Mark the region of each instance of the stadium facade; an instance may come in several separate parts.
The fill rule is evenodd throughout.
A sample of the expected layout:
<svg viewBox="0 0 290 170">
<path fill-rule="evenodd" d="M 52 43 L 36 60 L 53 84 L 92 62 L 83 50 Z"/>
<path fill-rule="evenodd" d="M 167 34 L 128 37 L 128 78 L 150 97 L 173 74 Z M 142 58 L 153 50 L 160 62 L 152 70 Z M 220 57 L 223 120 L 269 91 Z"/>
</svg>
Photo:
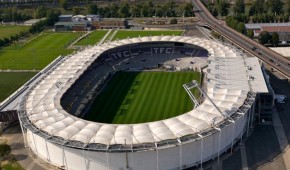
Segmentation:
<svg viewBox="0 0 290 170">
<path fill-rule="evenodd" d="M 25 96 L 20 105 L 19 118 L 26 145 L 40 158 L 56 166 L 66 169 L 76 170 L 89 169 L 136 169 L 140 170 L 155 169 L 182 169 L 194 166 L 202 166 L 202 163 L 212 159 L 219 159 L 221 154 L 232 149 L 236 142 L 242 140 L 243 134 L 248 133 L 253 121 L 256 94 L 267 90 L 258 60 L 254 58 L 248 59 L 241 52 L 234 48 L 220 43 L 195 37 L 175 36 L 156 36 L 152 37 L 133 38 L 116 41 L 97 46 L 90 47 L 66 57 L 52 68 Z M 187 87 L 194 86 L 200 89 L 203 94 L 203 101 L 195 103 L 193 110 L 178 116 L 164 120 L 137 124 L 107 124 L 87 121 L 80 118 L 93 99 L 101 90 L 102 83 L 114 72 L 121 70 L 133 70 L 152 69 L 161 65 L 174 70 L 193 69 L 201 70 L 193 67 L 190 61 L 196 57 L 202 57 L 208 62 L 205 71 L 204 85 L 201 89 L 194 82 L 187 84 Z"/>
</svg>

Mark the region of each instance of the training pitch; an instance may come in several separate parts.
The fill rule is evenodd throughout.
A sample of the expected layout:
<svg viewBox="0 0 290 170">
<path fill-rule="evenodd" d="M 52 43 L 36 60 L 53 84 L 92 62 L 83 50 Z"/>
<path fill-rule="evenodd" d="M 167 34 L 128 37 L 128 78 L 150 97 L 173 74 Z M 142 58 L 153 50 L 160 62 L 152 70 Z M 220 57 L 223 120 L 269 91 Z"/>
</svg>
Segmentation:
<svg viewBox="0 0 290 170">
<path fill-rule="evenodd" d="M 85 119 L 97 122 L 120 124 L 124 124 L 141 123 L 155 121 L 173 117 L 184 113 L 193 109 L 193 104 L 182 85 L 191 81 L 194 80 L 200 81 L 200 73 L 196 72 L 117 72 L 108 83 L 106 87 L 95 100 L 89 112 L 85 117 Z M 197 91 L 195 88 L 193 92 L 197 96 Z"/>
<path fill-rule="evenodd" d="M 46 32 L 48 33 L 43 33 L 26 42 L 13 44 L 9 46 L 0 49 L 0 69 L 24 70 L 40 70 L 42 69 L 60 55 L 66 55 L 72 52 L 73 50 L 67 48 L 67 46 L 80 36 L 83 33 L 74 33 L 70 32 L 64 33 L 56 33 Z"/>
<path fill-rule="evenodd" d="M 22 85 L 36 74 L 36 72 L 0 72 L 0 102 L 4 100 L 15 91 Z"/>
</svg>

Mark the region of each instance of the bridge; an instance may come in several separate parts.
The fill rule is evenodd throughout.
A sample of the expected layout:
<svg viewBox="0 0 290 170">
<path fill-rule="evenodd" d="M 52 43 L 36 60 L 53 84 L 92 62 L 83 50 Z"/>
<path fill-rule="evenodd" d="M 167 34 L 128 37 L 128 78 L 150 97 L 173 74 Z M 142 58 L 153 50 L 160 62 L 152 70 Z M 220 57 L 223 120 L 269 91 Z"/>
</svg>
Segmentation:
<svg viewBox="0 0 290 170">
<path fill-rule="evenodd" d="M 248 52 L 257 57 L 265 63 L 266 63 L 289 79 L 290 79 L 290 60 L 270 49 L 249 38 L 235 30 L 229 27 L 222 21 L 218 20 L 214 17 L 211 14 L 207 9 L 202 3 L 200 0 L 193 0 L 194 8 L 195 15 L 202 21 L 199 23 L 204 23 L 204 26 L 208 27 L 214 30 L 222 35 L 241 48 Z"/>
</svg>

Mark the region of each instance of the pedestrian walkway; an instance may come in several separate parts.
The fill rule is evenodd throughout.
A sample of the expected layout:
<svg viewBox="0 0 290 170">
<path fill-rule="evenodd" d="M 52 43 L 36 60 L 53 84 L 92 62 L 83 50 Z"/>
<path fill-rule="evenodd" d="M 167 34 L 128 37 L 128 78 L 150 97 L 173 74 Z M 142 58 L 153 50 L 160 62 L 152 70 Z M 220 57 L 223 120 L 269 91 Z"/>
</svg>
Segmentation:
<svg viewBox="0 0 290 170">
<path fill-rule="evenodd" d="M 92 31 L 89 31 L 87 32 L 78 38 L 68 46 L 68 49 L 73 49 L 74 44 L 75 44 L 82 39 L 92 33 Z"/>
<path fill-rule="evenodd" d="M 5 130 L 4 131 L 0 138 L 0 141 L 4 141 L 11 146 L 11 153 L 20 165 L 26 170 L 38 170 L 57 169 L 54 167 L 49 167 L 52 165 L 49 165 L 42 160 L 36 158 L 32 151 L 28 150 L 28 148 L 24 147 L 23 137 L 21 131 L 19 124 L 15 124 Z"/>
<path fill-rule="evenodd" d="M 274 127 L 278 140 L 282 154 L 282 157 L 283 159 L 287 170 L 290 170 L 290 151 L 287 138 L 282 124 L 278 114 L 276 111 L 274 111 L 273 116 L 273 123 Z"/>
</svg>

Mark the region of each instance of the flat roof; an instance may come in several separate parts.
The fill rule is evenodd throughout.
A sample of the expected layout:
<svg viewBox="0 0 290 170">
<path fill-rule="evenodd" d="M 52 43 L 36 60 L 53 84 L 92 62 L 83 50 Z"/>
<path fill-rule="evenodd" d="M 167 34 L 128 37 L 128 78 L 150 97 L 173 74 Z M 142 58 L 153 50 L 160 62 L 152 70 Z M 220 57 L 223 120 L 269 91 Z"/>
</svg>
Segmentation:
<svg viewBox="0 0 290 170">
<path fill-rule="evenodd" d="M 245 24 L 246 29 L 261 29 L 259 28 L 267 26 L 272 27 L 277 27 L 290 26 L 290 23 L 255 23 L 251 24 Z"/>
<path fill-rule="evenodd" d="M 80 21 L 76 22 L 58 22 L 54 24 L 58 26 L 59 25 L 73 26 L 76 25 L 83 25 L 89 23 L 86 21 Z"/>
<path fill-rule="evenodd" d="M 59 17 L 72 17 L 74 15 L 69 14 L 71 15 L 59 15 Z"/>
<path fill-rule="evenodd" d="M 250 67 L 250 70 L 248 67 L 247 71 L 247 72 L 249 76 L 254 76 L 252 77 L 254 78 L 249 80 L 250 86 L 252 91 L 254 91 L 258 93 L 267 93 L 269 92 L 267 86 L 266 82 L 263 75 L 259 61 L 257 57 L 248 57 L 250 58 L 245 58 L 246 65 Z"/>
<path fill-rule="evenodd" d="M 274 26 L 263 26 L 260 28 L 264 31 L 271 32 L 290 32 L 290 26 L 278 26 L 280 27 Z"/>
</svg>

